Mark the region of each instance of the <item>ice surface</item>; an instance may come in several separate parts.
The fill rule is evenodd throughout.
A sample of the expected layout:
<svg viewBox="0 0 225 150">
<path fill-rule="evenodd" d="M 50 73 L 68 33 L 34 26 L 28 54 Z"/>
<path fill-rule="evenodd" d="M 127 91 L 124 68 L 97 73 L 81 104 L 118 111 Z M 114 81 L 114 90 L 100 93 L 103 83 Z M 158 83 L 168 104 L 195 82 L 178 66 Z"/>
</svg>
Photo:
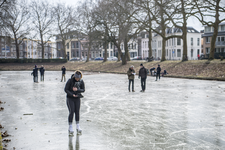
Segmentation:
<svg viewBox="0 0 225 150">
<path fill-rule="evenodd" d="M 155 81 L 154 77 L 148 77 L 146 91 L 145 93 L 141 93 L 140 80 L 136 78 L 134 83 L 136 93 L 128 92 L 128 80 L 126 75 L 109 74 L 95 73 L 96 74 L 85 73 L 83 78 L 86 88 L 81 106 L 80 125 L 83 130 L 83 134 L 79 136 L 68 137 L 68 121 L 67 123 L 68 110 L 66 104 L 66 95 L 64 91 L 65 82 L 60 82 L 61 78 L 61 72 L 45 71 L 45 82 L 33 83 L 32 79 L 31 72 L 23 71 L 4 72 L 0 71 L 0 100 L 7 103 L 0 105 L 6 109 L 0 112 L 0 123 L 5 127 L 3 131 L 7 130 L 10 135 L 11 142 L 8 144 L 8 148 L 40 150 L 40 149 L 57 150 L 77 149 L 92 150 L 146 150 L 201 149 L 225 149 L 225 86 L 224 82 L 214 81 L 194 80 L 167 78 L 163 78 L 159 81 Z M 72 72 L 67 72 L 66 76 L 67 80 L 71 76 Z M 34 115 L 24 115 L 22 114 L 33 114 Z"/>
</svg>

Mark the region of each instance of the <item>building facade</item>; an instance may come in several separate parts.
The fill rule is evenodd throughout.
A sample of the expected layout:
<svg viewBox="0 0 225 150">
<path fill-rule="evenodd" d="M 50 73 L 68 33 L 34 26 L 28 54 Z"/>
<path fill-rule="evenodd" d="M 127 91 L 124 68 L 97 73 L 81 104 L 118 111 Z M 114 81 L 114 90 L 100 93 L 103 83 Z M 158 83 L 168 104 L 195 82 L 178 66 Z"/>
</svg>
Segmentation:
<svg viewBox="0 0 225 150">
<path fill-rule="evenodd" d="M 19 40 L 18 39 L 18 43 L 20 43 L 19 48 L 19 58 L 21 59 L 25 58 L 30 59 L 42 59 L 42 53 L 41 46 L 37 43 L 41 42 L 37 40 L 24 39 L 23 41 Z M 8 36 L 0 36 L 0 58 L 17 58 L 16 49 L 15 40 L 11 38 Z M 47 59 L 52 59 L 57 57 L 56 48 L 55 42 L 47 41 L 45 45 L 45 50 L 44 58 Z"/>
<path fill-rule="evenodd" d="M 187 30 L 187 55 L 189 60 L 197 60 L 198 58 L 197 56 L 201 54 L 201 33 L 191 27 L 188 27 Z M 165 56 L 167 60 L 182 60 L 183 52 L 183 40 L 180 38 L 171 38 L 166 41 Z M 162 38 L 160 35 L 153 33 L 152 40 L 152 55 L 156 60 L 160 60 L 162 56 Z M 148 57 L 148 49 L 149 51 L 148 44 L 149 39 L 148 37 L 146 32 L 144 36 L 142 35 L 141 41 L 139 42 L 141 45 L 139 50 L 142 57 L 144 58 Z M 175 28 L 171 29 L 169 28 L 167 29 L 166 30 L 166 35 L 167 37 L 173 35 L 182 35 L 182 30 Z"/>
<path fill-rule="evenodd" d="M 215 58 L 219 58 L 219 56 L 225 56 L 225 22 L 219 24 L 218 34 L 216 39 L 215 48 Z M 210 52 L 210 48 L 212 37 L 214 31 L 213 27 L 209 26 L 205 26 L 204 29 L 204 34 L 202 35 L 203 43 L 203 53 L 207 58 Z"/>
</svg>

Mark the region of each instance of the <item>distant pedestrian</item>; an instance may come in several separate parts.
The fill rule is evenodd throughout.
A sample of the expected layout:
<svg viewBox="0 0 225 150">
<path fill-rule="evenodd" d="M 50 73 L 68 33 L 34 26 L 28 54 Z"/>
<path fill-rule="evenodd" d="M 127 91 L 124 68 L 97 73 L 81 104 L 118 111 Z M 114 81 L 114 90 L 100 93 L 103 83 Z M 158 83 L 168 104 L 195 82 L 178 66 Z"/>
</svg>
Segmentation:
<svg viewBox="0 0 225 150">
<path fill-rule="evenodd" d="M 76 124 L 77 134 L 81 134 L 82 133 L 82 129 L 81 129 L 79 124 L 80 116 L 80 105 L 81 103 L 80 98 L 84 97 L 79 93 L 84 92 L 85 92 L 85 85 L 83 80 L 82 79 L 83 76 L 81 71 L 74 71 L 76 72 L 72 75 L 71 79 L 68 80 L 65 86 L 65 89 L 64 89 L 67 94 L 67 105 L 69 112 L 68 121 L 69 127 L 68 132 L 69 130 L 69 135 L 73 135 L 74 132 L 72 124 L 74 115 L 75 113 L 75 118 Z"/>
<path fill-rule="evenodd" d="M 198 53 L 197 58 L 198 56 L 198 60 L 200 60 L 200 55 Z"/>
<path fill-rule="evenodd" d="M 66 80 L 65 76 L 66 72 L 66 68 L 63 66 L 61 70 L 62 70 L 62 74 L 61 83 L 63 80 L 64 77 L 64 83 Z"/>
<path fill-rule="evenodd" d="M 145 67 L 144 68 L 143 64 L 140 64 L 139 77 L 140 79 L 141 77 L 141 86 L 142 90 L 139 92 L 145 92 L 146 86 L 146 85 L 147 71 Z"/>
<path fill-rule="evenodd" d="M 160 79 L 160 75 L 161 69 L 159 64 L 157 68 L 156 80 L 155 80 L 156 82 L 159 76 L 159 81 Z"/>
<path fill-rule="evenodd" d="M 44 81 L 44 74 L 45 70 L 43 66 L 43 64 L 40 69 L 39 69 L 41 77 L 40 76 L 40 81 Z"/>
<path fill-rule="evenodd" d="M 35 83 L 38 83 L 38 69 L 36 65 L 35 66 L 33 69 L 33 72 L 30 74 L 33 75 L 33 79 Z"/>
<path fill-rule="evenodd" d="M 150 69 L 151 75 L 152 77 L 152 73 L 155 69 L 155 67 L 154 67 Z"/>
<path fill-rule="evenodd" d="M 134 66 L 132 65 L 127 72 L 128 77 L 129 81 L 128 89 L 130 93 L 130 85 L 132 81 L 132 92 L 136 92 L 134 90 L 134 83 L 135 73 L 136 75 L 134 68 Z"/>
</svg>

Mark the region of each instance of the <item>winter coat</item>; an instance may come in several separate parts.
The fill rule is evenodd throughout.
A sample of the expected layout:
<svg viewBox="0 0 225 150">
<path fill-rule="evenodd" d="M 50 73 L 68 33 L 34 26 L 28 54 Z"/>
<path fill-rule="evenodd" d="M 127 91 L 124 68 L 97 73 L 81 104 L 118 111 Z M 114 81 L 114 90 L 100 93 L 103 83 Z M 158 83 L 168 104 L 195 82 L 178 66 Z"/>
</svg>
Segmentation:
<svg viewBox="0 0 225 150">
<path fill-rule="evenodd" d="M 132 71 L 131 68 L 129 68 L 128 72 L 127 70 L 128 79 L 134 79 L 135 77 L 136 76 L 131 73 L 135 73 L 135 72 L 134 68 Z"/>
<path fill-rule="evenodd" d="M 74 75 L 72 75 L 71 79 L 68 80 L 65 86 L 64 90 L 67 94 L 68 99 L 69 98 L 78 99 L 78 97 L 73 97 L 73 94 L 80 93 L 85 92 L 85 85 L 83 80 L 81 79 L 78 81 L 75 80 Z M 75 92 L 73 91 L 73 87 L 77 87 L 77 91 Z"/>
<path fill-rule="evenodd" d="M 145 67 L 142 67 L 139 71 L 139 77 L 143 78 L 147 78 L 147 71 Z"/>
<path fill-rule="evenodd" d="M 38 68 L 33 68 L 33 72 L 30 74 L 33 75 L 35 77 L 39 76 L 38 75 Z"/>
<path fill-rule="evenodd" d="M 65 67 L 60 70 L 62 70 L 62 74 L 66 74 L 66 68 Z"/>
<path fill-rule="evenodd" d="M 45 70 L 44 67 L 41 67 L 39 70 L 41 75 L 44 75 Z"/>
<path fill-rule="evenodd" d="M 157 67 L 157 73 L 160 73 L 161 72 L 161 68 L 159 67 Z"/>
</svg>

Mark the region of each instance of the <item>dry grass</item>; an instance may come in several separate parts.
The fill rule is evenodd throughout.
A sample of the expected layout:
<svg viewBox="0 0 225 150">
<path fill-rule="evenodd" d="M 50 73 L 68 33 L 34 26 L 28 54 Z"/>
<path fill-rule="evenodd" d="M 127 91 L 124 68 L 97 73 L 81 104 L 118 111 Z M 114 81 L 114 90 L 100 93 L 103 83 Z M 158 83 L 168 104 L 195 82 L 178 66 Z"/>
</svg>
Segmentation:
<svg viewBox="0 0 225 150">
<path fill-rule="evenodd" d="M 39 68 L 41 64 L 45 66 L 46 71 L 61 71 L 61 66 L 65 66 L 68 71 L 73 71 L 78 69 L 84 71 L 96 72 L 119 73 L 126 73 L 128 69 L 131 65 L 134 65 L 135 69 L 135 70 L 138 74 L 140 63 L 143 63 L 144 66 L 149 69 L 155 67 L 156 69 L 159 63 L 162 69 L 163 70 L 167 70 L 168 74 L 169 73 L 168 77 L 182 77 L 186 78 L 207 79 L 221 80 L 225 81 L 225 61 L 215 60 L 208 62 L 210 61 L 204 60 L 197 60 L 193 61 L 188 61 L 184 62 L 178 61 L 167 61 L 161 62 L 157 61 L 149 62 L 145 62 L 131 61 L 126 63 L 128 64 L 124 65 L 121 65 L 121 62 L 105 62 L 105 63 L 98 61 L 92 61 L 87 63 L 85 62 L 79 62 L 57 63 L 46 63 L 36 64 Z M 21 64 L 7 63 L 4 63 L 0 64 L 0 70 L 4 71 L 11 70 L 29 70 L 31 71 L 33 69 L 34 65 L 33 63 Z"/>
</svg>

